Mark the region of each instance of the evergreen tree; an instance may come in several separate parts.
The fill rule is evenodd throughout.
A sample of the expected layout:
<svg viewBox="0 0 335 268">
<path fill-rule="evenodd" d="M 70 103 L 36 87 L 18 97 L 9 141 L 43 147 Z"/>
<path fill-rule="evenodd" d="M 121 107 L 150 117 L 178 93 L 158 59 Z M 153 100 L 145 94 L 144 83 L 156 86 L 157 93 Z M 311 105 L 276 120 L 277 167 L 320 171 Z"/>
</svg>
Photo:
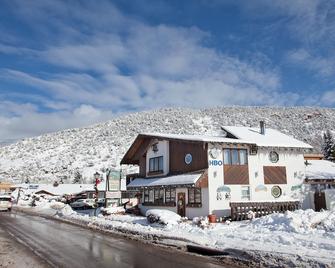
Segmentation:
<svg viewBox="0 0 335 268">
<path fill-rule="evenodd" d="M 327 160 L 334 161 L 335 159 L 335 145 L 334 140 L 332 134 L 328 129 L 324 134 L 323 137 L 323 142 L 322 149 L 324 156 L 325 159 Z"/>
<path fill-rule="evenodd" d="M 82 180 L 82 176 L 80 172 L 78 171 L 76 171 L 74 175 L 74 178 L 72 183 L 75 184 L 79 184 Z"/>
</svg>

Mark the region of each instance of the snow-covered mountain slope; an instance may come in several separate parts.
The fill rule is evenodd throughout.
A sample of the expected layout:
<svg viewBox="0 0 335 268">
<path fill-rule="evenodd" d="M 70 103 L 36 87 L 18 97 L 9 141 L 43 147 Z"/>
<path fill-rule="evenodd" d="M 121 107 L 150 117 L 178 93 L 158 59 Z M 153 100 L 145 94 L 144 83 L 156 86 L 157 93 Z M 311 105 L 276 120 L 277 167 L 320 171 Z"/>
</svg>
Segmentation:
<svg viewBox="0 0 335 268">
<path fill-rule="evenodd" d="M 252 107 L 217 107 L 219 108 L 203 109 L 199 110 L 182 108 L 171 108 L 130 114 L 118 117 L 112 120 L 85 128 L 71 129 L 27 139 L 0 148 L 0 181 L 8 180 L 16 182 L 22 182 L 28 179 L 32 182 L 52 182 L 61 178 L 66 182 L 72 182 L 75 174 L 82 174 L 85 182 L 91 182 L 95 171 L 101 172 L 108 168 L 118 168 L 120 160 L 137 134 L 143 132 L 158 132 L 188 134 L 218 134 L 222 125 L 258 126 L 260 120 L 265 120 L 268 127 L 274 128 L 291 135 L 314 146 L 316 151 L 320 151 L 323 130 L 335 130 L 335 109 L 298 107 L 294 108 Z"/>
</svg>

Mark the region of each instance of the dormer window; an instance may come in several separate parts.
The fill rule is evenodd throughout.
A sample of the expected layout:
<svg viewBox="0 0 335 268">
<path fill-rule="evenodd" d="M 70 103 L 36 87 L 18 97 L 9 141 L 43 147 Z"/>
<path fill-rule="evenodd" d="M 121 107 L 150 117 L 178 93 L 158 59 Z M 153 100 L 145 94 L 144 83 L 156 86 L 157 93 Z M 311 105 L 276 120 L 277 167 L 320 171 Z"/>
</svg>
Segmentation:
<svg viewBox="0 0 335 268">
<path fill-rule="evenodd" d="M 163 156 L 159 156 L 161 157 L 154 157 L 149 159 L 149 173 L 159 173 L 163 172 Z"/>
</svg>

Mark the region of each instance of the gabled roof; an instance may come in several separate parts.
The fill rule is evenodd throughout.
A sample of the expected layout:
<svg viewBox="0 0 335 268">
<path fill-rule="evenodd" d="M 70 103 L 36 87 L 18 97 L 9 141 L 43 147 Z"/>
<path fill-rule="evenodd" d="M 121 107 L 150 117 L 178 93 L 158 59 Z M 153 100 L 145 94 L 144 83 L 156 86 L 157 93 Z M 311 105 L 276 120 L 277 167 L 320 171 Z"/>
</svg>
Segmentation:
<svg viewBox="0 0 335 268">
<path fill-rule="evenodd" d="M 150 133 L 139 134 L 122 159 L 120 164 L 139 164 L 140 154 L 144 154 L 152 139 L 179 140 L 191 142 L 214 143 L 246 144 L 255 145 L 262 147 L 276 147 L 297 148 L 312 149 L 313 147 L 288 135 L 282 133 L 276 130 L 268 128 L 265 129 L 265 134 L 261 134 L 258 128 L 227 126 L 223 126 L 222 129 L 227 132 L 226 136 L 191 135 L 180 134 Z"/>
<path fill-rule="evenodd" d="M 252 142 L 258 146 L 269 147 L 276 147 L 299 148 L 314 148 L 308 144 L 298 140 L 277 130 L 269 128 L 266 128 L 264 134 L 261 134 L 259 128 L 244 127 L 228 126 L 222 126 L 222 129 L 236 137 L 237 139 Z"/>
<path fill-rule="evenodd" d="M 145 149 L 149 146 L 151 139 L 175 140 L 185 141 L 192 142 L 199 142 L 203 143 L 207 142 L 220 143 L 224 143 L 247 144 L 254 144 L 253 142 L 241 140 L 219 136 L 195 135 L 175 134 L 151 133 L 144 133 L 138 135 L 124 156 L 120 163 L 123 164 L 139 164 L 138 160 L 141 154 L 145 153 Z"/>
</svg>

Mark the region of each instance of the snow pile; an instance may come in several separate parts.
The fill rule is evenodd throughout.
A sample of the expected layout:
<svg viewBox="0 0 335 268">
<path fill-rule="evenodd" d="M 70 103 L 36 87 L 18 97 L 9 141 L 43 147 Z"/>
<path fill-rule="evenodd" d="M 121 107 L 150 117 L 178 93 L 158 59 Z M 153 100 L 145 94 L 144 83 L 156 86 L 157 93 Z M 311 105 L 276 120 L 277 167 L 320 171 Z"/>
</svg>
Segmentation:
<svg viewBox="0 0 335 268">
<path fill-rule="evenodd" d="M 23 196 L 21 200 L 20 198 L 17 206 L 20 207 L 26 208 L 30 208 L 31 211 L 39 213 L 46 215 L 52 216 L 56 215 L 61 216 L 68 216 L 74 214 L 76 214 L 76 212 L 72 210 L 72 208 L 67 204 L 54 200 L 54 196 L 49 199 L 38 195 L 30 195 L 28 196 Z"/>
<path fill-rule="evenodd" d="M 107 215 L 114 214 L 121 214 L 125 213 L 125 209 L 122 207 L 112 206 L 110 206 L 106 208 L 102 208 L 101 211 L 104 212 L 102 213 Z"/>
<path fill-rule="evenodd" d="M 167 225 L 170 224 L 172 225 L 177 224 L 181 221 L 181 216 L 173 212 L 168 210 L 155 209 L 151 209 L 146 212 L 146 216 L 149 223 L 153 223 L 157 222 L 158 223 Z"/>
<path fill-rule="evenodd" d="M 311 232 L 315 228 L 324 230 L 329 231 L 335 231 L 335 211 L 328 211 L 316 212 L 310 209 L 306 210 L 298 210 L 293 212 L 289 211 L 283 214 L 281 213 L 276 213 L 259 218 L 258 219 L 254 219 L 252 223 L 254 227 L 263 227 L 267 228 L 272 231 L 280 231 L 302 233 L 307 233 Z"/>
</svg>

